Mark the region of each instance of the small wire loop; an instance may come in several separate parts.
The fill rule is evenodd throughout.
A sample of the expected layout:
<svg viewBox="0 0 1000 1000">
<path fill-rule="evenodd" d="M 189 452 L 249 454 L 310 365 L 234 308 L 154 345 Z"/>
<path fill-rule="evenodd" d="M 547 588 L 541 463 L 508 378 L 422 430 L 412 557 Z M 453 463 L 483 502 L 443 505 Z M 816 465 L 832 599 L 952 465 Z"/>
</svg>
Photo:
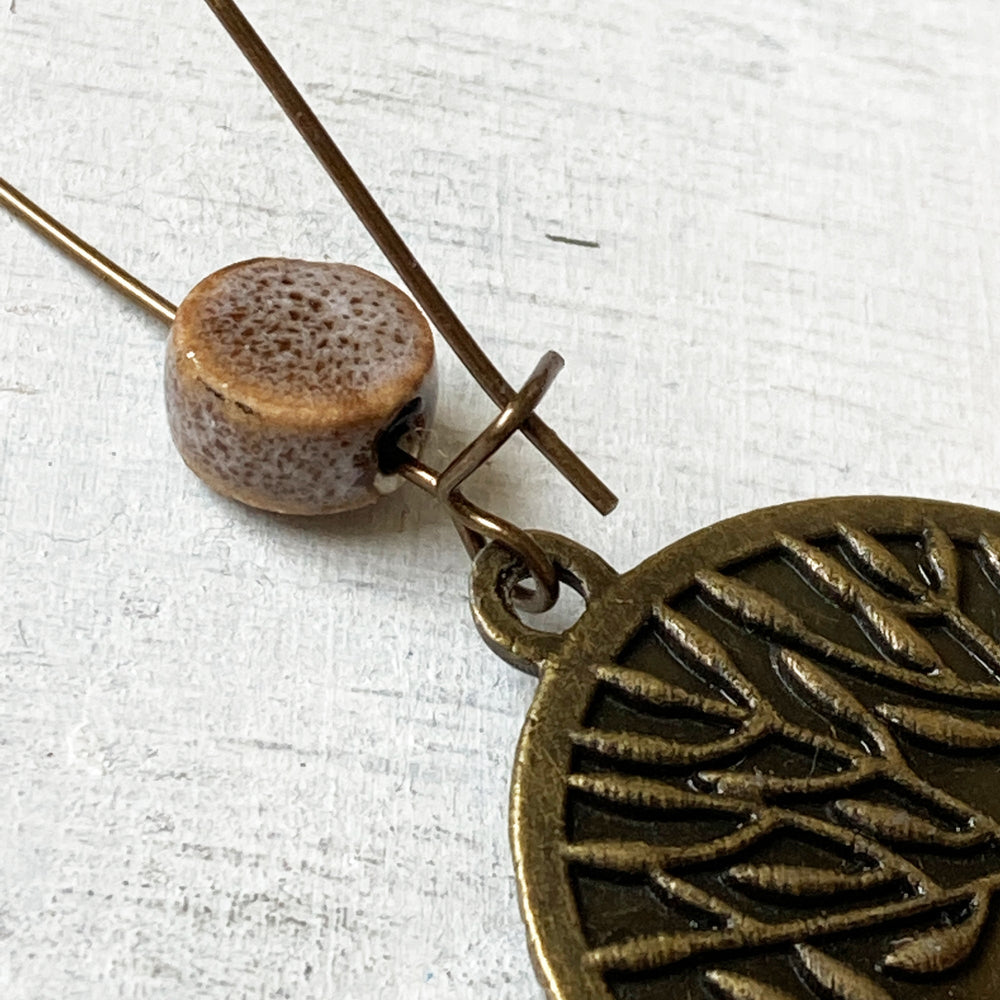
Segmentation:
<svg viewBox="0 0 1000 1000">
<path fill-rule="evenodd" d="M 553 561 L 527 531 L 469 501 L 461 491 L 463 482 L 502 446 L 531 415 L 564 365 L 562 357 L 551 350 L 543 356 L 523 386 L 484 431 L 456 456 L 443 472 L 438 473 L 398 447 L 391 447 L 384 459 L 385 471 L 397 474 L 435 497 L 447 507 L 468 552 L 473 559 L 489 541 L 497 542 L 510 550 L 522 561 L 533 582 L 533 588 L 518 584 L 512 596 L 519 609 L 532 613 L 542 613 L 554 606 L 559 592 L 558 571 Z"/>
<path fill-rule="evenodd" d="M 540 360 L 523 386 L 485 430 L 452 461 L 440 476 L 439 487 L 443 494 L 449 495 L 460 486 L 466 478 L 486 461 L 516 432 L 537 406 L 565 364 L 564 360 L 557 352 L 549 351 Z"/>
</svg>

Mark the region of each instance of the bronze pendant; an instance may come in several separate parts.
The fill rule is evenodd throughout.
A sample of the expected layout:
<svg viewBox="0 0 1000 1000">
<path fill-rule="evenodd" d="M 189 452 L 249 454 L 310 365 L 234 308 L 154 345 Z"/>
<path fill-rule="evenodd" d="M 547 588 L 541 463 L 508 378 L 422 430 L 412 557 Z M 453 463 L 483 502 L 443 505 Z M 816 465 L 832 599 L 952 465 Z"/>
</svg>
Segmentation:
<svg viewBox="0 0 1000 1000">
<path fill-rule="evenodd" d="M 721 997 L 725 1000 L 937 1000 L 1000 996 L 1000 939 L 990 912 L 1000 869 L 1000 513 L 936 501 L 865 497 L 808 501 L 749 513 L 694 533 L 621 577 L 589 551 L 558 535 L 536 534 L 565 581 L 585 595 L 588 607 L 575 625 L 559 636 L 528 629 L 511 611 L 510 595 L 520 576 L 512 557 L 496 544 L 483 551 L 473 573 L 473 612 L 486 640 L 505 658 L 541 677 L 519 744 L 512 788 L 511 834 L 522 908 L 536 970 L 552 1000 L 638 1000 Z"/>
</svg>

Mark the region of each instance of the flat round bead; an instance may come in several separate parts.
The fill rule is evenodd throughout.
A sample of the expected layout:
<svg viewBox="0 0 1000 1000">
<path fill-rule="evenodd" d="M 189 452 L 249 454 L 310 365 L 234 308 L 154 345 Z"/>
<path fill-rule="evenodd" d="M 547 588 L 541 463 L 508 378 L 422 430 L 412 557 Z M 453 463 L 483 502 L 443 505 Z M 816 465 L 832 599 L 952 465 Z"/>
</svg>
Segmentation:
<svg viewBox="0 0 1000 1000">
<path fill-rule="evenodd" d="M 173 440 L 187 465 L 216 491 L 258 508 L 290 514 L 324 514 L 356 508 L 373 502 L 388 489 L 379 469 L 377 450 L 380 436 L 403 421 L 409 447 L 418 447 L 432 416 L 437 394 L 433 341 L 428 323 L 406 294 L 374 274 L 350 265 L 263 258 L 235 264 L 207 276 L 180 304 L 168 340 L 165 379 L 167 412 Z"/>
</svg>

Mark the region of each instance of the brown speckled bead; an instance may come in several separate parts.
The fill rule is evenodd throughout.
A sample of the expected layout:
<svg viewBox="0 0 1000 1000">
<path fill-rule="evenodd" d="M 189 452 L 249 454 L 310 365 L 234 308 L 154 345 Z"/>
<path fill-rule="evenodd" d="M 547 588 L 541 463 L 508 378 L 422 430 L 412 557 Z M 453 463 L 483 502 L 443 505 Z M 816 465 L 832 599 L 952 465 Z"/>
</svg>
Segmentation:
<svg viewBox="0 0 1000 1000">
<path fill-rule="evenodd" d="M 291 514 L 324 514 L 356 508 L 375 501 L 387 488 L 376 454 L 378 438 L 405 412 L 410 444 L 421 439 L 433 413 L 437 393 L 433 341 L 428 323 L 406 295 L 376 275 L 351 265 L 262 258 L 235 264 L 207 276 L 181 303 L 169 335 L 165 373 L 167 411 L 172 437 L 187 466 L 216 491 L 258 508 Z"/>
</svg>

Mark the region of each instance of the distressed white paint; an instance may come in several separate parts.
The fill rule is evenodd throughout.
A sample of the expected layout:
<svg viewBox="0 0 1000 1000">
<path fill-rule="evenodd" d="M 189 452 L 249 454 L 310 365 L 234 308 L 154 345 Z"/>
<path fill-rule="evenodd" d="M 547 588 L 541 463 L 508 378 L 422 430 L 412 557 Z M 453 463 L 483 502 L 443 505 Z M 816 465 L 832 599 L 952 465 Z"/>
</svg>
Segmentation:
<svg viewBox="0 0 1000 1000">
<path fill-rule="evenodd" d="M 863 492 L 915 493 L 1000 505 L 998 290 L 1000 286 L 1000 15 L 992 2 L 758 2 L 383 0 L 246 3 L 250 13 L 426 265 L 513 381 L 522 378 L 545 348 L 560 348 L 569 366 L 543 411 L 623 495 L 619 512 L 603 523 L 522 443 L 512 444 L 478 480 L 477 494 L 520 521 L 574 534 L 624 569 L 675 537 L 726 514 L 801 496 Z M 523 943 L 506 843 L 506 779 L 532 685 L 482 648 L 464 606 L 464 556 L 444 518 L 417 494 L 399 493 L 380 510 L 318 523 L 270 518 L 216 498 L 192 479 L 170 448 L 159 399 L 161 329 L 12 222 L 0 218 L 0 556 L 4 595 L 0 612 L 0 981 L 4 998 L 538 998 Z M 389 272 L 309 155 L 198 0 L 19 0 L 0 15 L 1 173 L 174 299 L 204 274 L 235 259 L 266 253 L 341 259 Z M 447 356 L 438 453 L 451 453 L 486 421 L 491 409 Z M 545 234 L 597 242 L 597 249 L 552 242 Z"/>
</svg>

